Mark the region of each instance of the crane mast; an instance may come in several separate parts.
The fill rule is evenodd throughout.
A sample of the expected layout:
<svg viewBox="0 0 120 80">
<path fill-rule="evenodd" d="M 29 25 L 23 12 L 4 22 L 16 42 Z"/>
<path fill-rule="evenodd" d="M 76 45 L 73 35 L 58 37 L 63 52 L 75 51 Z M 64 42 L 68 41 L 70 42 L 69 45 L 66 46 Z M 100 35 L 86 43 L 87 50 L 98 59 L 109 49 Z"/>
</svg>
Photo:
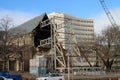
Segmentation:
<svg viewBox="0 0 120 80">
<path fill-rule="evenodd" d="M 105 1 L 103 0 L 99 0 L 102 6 L 102 7 L 104 10 L 112 26 L 115 27 L 116 25 L 116 23 L 112 15 L 111 14 L 111 13 L 107 7 Z"/>
</svg>

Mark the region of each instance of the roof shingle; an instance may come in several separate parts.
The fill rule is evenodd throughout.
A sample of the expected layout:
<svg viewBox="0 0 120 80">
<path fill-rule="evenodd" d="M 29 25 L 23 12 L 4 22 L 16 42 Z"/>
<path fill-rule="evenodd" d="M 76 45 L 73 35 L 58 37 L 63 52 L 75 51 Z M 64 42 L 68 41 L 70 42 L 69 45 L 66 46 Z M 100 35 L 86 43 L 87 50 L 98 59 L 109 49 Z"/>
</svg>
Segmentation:
<svg viewBox="0 0 120 80">
<path fill-rule="evenodd" d="M 47 13 L 43 13 L 43 14 L 32 19 L 16 27 L 9 30 L 9 34 L 13 36 L 19 35 L 20 36 L 31 32 L 39 25 L 40 21 L 42 21 L 44 17 L 46 14 Z"/>
</svg>

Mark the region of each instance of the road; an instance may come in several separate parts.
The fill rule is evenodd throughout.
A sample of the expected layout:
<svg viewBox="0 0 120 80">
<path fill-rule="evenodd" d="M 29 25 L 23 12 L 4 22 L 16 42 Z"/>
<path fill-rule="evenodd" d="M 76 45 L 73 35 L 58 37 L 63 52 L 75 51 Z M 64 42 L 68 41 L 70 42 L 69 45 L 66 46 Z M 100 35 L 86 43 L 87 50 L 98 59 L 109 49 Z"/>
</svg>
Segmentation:
<svg viewBox="0 0 120 80">
<path fill-rule="evenodd" d="M 92 79 L 97 80 L 107 80 L 105 79 L 110 80 L 113 79 L 112 80 L 115 79 L 113 80 L 118 80 L 119 77 L 120 79 L 120 73 L 108 73 L 110 74 L 106 74 L 96 75 L 76 75 L 70 74 L 70 80 L 94 80 Z M 65 80 L 68 80 L 68 75 L 66 74 L 64 74 L 65 78 Z M 111 78 L 111 79 L 110 79 L 110 78 Z"/>
</svg>

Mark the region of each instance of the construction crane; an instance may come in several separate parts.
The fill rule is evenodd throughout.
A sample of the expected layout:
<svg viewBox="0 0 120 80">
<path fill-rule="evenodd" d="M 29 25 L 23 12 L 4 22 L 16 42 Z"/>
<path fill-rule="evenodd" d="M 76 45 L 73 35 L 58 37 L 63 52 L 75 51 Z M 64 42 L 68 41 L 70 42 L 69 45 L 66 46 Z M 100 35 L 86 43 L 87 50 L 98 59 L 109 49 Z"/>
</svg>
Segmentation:
<svg viewBox="0 0 120 80">
<path fill-rule="evenodd" d="M 102 6 L 102 7 L 104 10 L 112 26 L 115 27 L 117 26 L 115 21 L 112 15 L 111 14 L 111 13 L 107 7 L 105 1 L 103 0 L 99 0 Z"/>
</svg>

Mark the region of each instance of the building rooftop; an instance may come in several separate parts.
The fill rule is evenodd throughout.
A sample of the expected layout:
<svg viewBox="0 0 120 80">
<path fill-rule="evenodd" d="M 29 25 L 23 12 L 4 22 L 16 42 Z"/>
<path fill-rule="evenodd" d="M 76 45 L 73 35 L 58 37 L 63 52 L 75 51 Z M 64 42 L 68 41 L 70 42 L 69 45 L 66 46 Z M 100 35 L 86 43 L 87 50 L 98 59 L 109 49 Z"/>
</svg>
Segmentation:
<svg viewBox="0 0 120 80">
<path fill-rule="evenodd" d="M 38 25 L 43 19 L 46 14 L 47 13 L 43 13 L 43 14 L 32 19 L 16 27 L 9 30 L 9 34 L 13 36 L 19 35 L 17 36 L 19 36 L 32 32 Z"/>
<path fill-rule="evenodd" d="M 49 17 L 54 16 L 59 17 L 63 17 L 67 19 L 80 20 L 89 20 L 94 21 L 91 19 L 79 18 L 69 14 L 57 12 L 52 12 L 54 13 L 51 13 L 48 15 Z"/>
</svg>

